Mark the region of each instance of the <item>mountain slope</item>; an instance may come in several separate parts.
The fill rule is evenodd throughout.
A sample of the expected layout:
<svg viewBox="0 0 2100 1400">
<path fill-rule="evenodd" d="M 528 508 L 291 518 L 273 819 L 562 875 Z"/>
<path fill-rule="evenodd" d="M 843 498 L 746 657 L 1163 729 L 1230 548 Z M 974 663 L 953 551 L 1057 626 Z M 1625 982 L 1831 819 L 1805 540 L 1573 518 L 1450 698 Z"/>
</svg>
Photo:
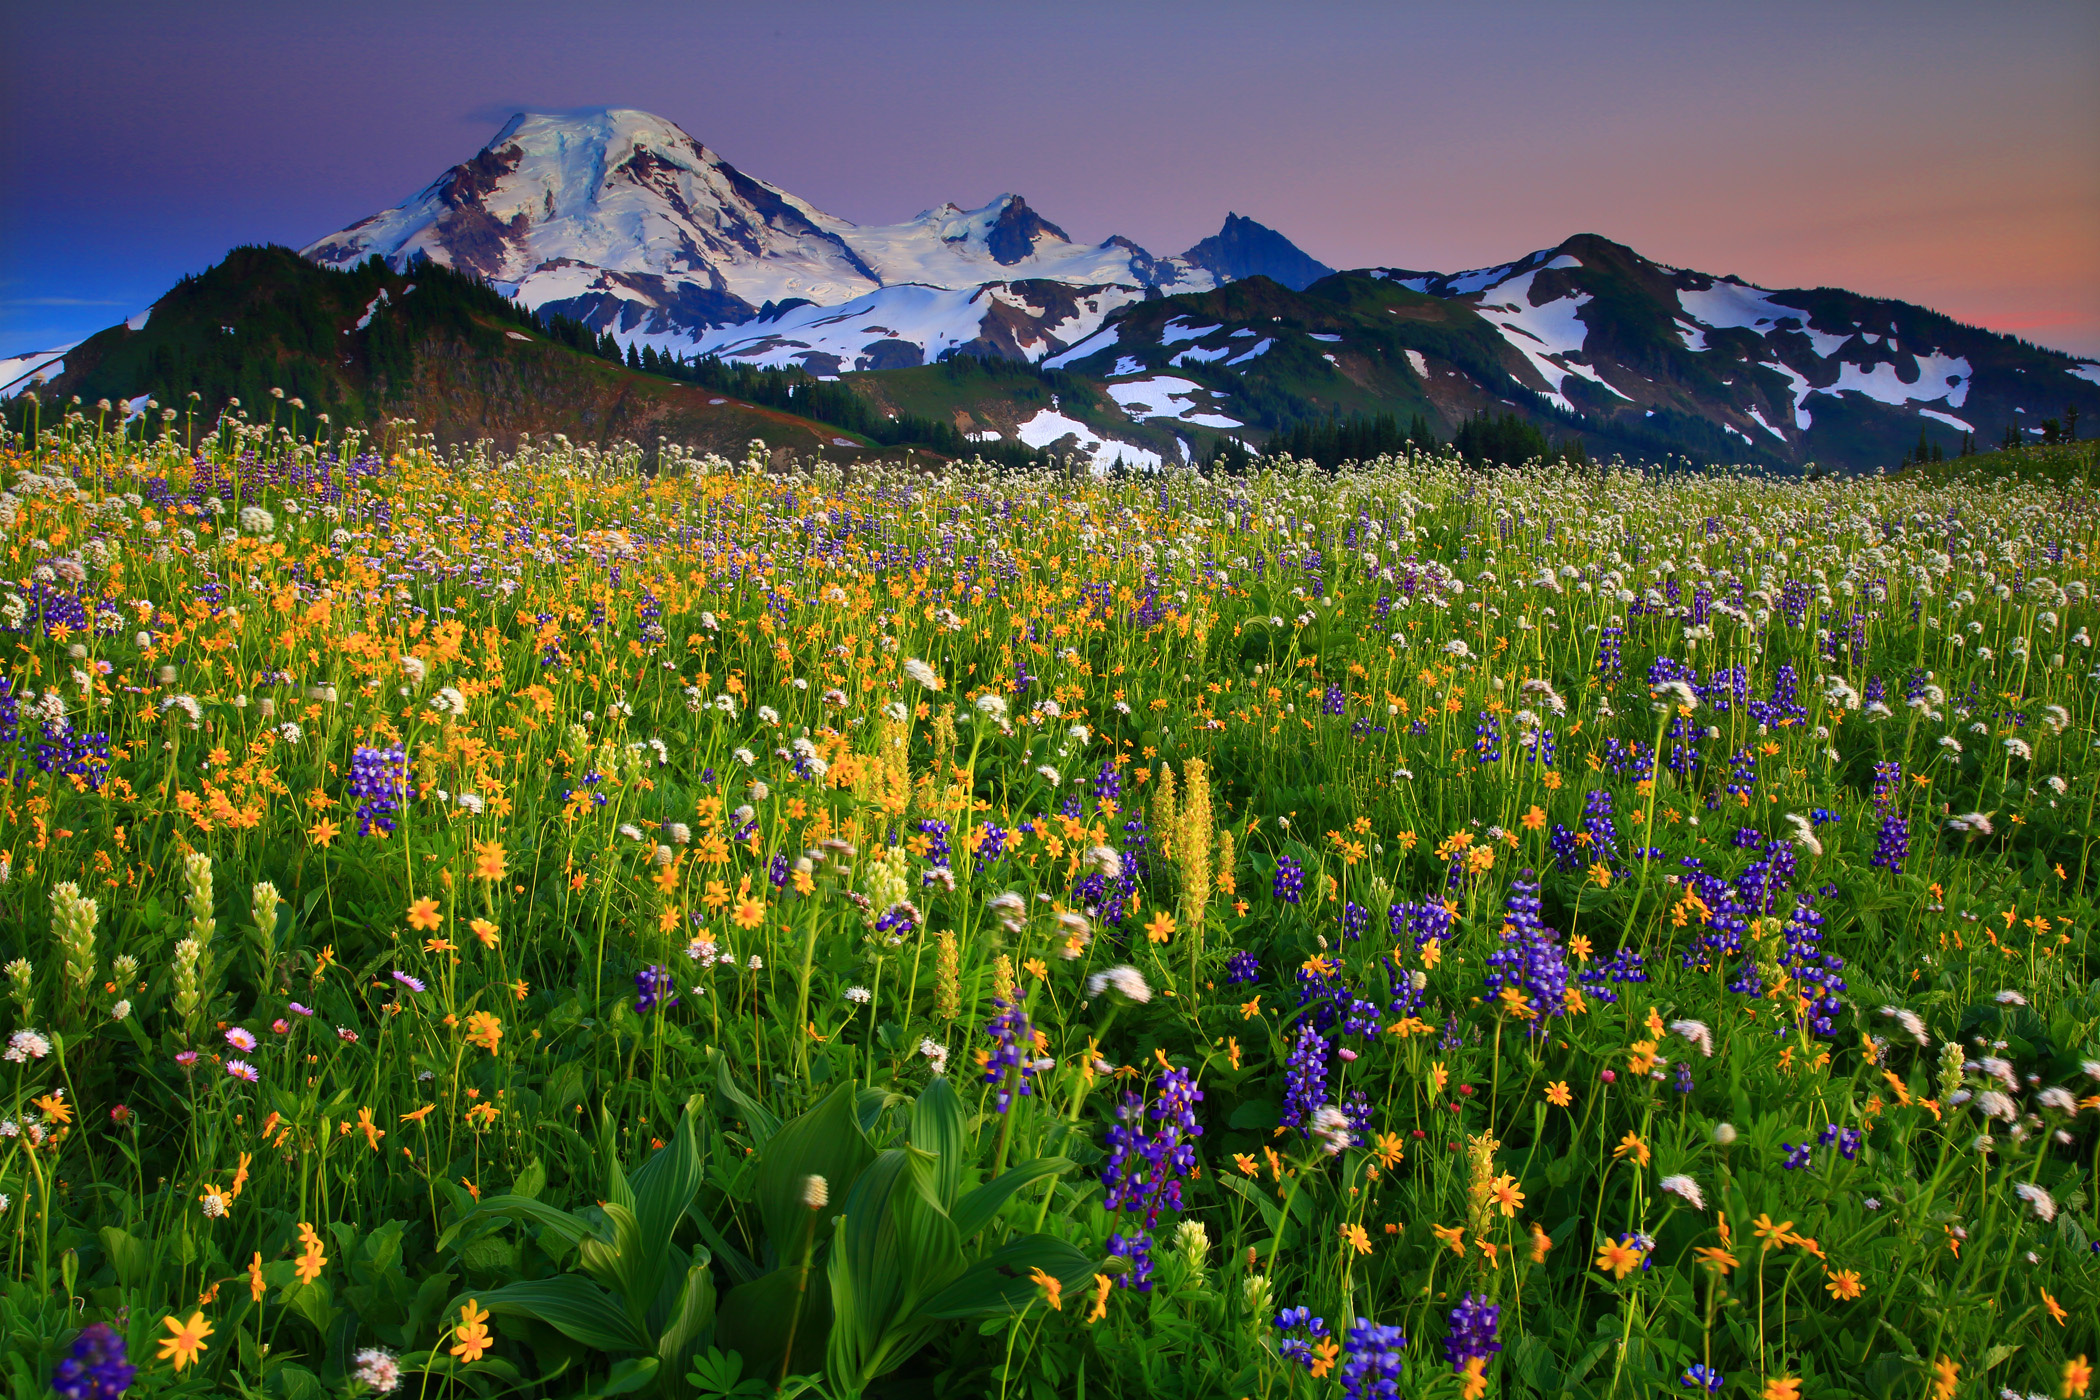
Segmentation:
<svg viewBox="0 0 2100 1400">
<path fill-rule="evenodd" d="M 235 398 L 256 416 L 277 407 L 270 391 L 280 387 L 303 432 L 324 412 L 337 429 L 405 416 L 446 444 L 489 437 L 508 447 L 524 432 L 562 432 L 581 442 L 670 440 L 740 456 L 753 437 L 805 454 L 818 450 L 850 454 L 868 445 L 866 437 L 807 418 L 633 370 L 559 343 L 517 307 L 472 278 L 425 264 L 404 275 L 373 260 L 341 272 L 317 267 L 286 248 L 237 248 L 220 264 L 177 285 L 146 314 L 101 332 L 65 352 L 63 371 L 37 390 L 44 402 L 67 398 L 125 404 L 134 415 L 151 399 L 180 410 L 191 390 L 199 393 L 198 414 L 207 422 Z M 19 394 L 9 406 L 18 420 L 29 410 Z"/>
<path fill-rule="evenodd" d="M 1581 438 L 1587 450 L 1652 460 L 1673 455 L 1798 469 L 1812 462 L 1847 470 L 1894 464 L 1924 440 L 1951 455 L 1969 439 L 2032 438 L 2069 406 L 2090 422 L 2100 409 L 2100 367 L 1955 322 L 1925 309 L 1834 290 L 1775 292 L 1655 263 L 1614 242 L 1586 234 L 1505 265 L 1453 275 L 1381 269 L 1335 274 L 1297 292 L 1261 277 L 1129 307 L 1084 341 L 1042 363 L 1095 377 L 1136 422 L 1260 440 L 1298 424 L 1363 415 L 1423 416 L 1428 428 L 1447 440 L 1474 415 L 1516 414 L 1555 439 Z"/>
<path fill-rule="evenodd" d="M 2100 408 L 2100 366 L 1961 323 L 1925 308 L 1830 288 L 1778 291 L 1654 262 L 1612 241 L 1587 233 L 1508 264 L 1452 275 L 1381 269 L 1369 274 L 1471 310 L 1491 324 L 1525 363 L 1517 376 L 1558 408 L 1607 424 L 1668 412 L 1701 416 L 1750 449 L 1795 464 L 1816 461 L 1839 466 L 1891 463 L 1925 433 L 1932 442 L 1957 447 L 1965 437 L 2035 439 L 2046 419 L 2073 405 L 2084 416 Z"/>
</svg>

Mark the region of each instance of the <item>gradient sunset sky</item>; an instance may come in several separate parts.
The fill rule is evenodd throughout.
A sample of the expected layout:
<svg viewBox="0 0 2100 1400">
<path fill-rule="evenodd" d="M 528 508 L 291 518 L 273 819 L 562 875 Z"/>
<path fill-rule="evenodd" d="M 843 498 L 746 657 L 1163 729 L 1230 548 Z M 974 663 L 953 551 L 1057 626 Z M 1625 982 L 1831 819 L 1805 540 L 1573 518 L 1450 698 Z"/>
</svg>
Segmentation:
<svg viewBox="0 0 2100 1400">
<path fill-rule="evenodd" d="M 947 199 L 971 207 L 1013 190 L 1078 240 L 1122 234 L 1163 255 L 1215 232 L 1228 209 L 1273 225 L 1327 264 L 1454 270 L 1497 263 L 1587 230 L 1663 261 L 1778 288 L 1829 285 L 1921 303 L 1967 321 L 2091 357 L 2100 349 L 2100 4 L 1752 3 L 1426 5 L 738 3 L 119 4 L 0 1 L 0 355 L 65 343 L 125 317 L 241 242 L 305 243 L 403 199 L 478 149 L 513 111 L 630 105 L 668 118 L 742 168 L 855 222 L 898 222 Z"/>
</svg>

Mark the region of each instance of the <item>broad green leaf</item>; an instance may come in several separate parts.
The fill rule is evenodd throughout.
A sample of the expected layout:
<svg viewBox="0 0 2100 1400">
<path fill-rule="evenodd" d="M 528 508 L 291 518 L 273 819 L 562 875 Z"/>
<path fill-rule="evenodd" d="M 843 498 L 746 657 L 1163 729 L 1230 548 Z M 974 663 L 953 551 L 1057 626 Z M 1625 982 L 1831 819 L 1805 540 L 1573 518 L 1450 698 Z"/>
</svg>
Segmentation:
<svg viewBox="0 0 2100 1400">
<path fill-rule="evenodd" d="M 800 1295 L 799 1321 L 794 1324 L 794 1352 L 791 1371 L 810 1372 L 823 1367 L 826 1337 L 834 1330 L 831 1297 L 821 1259 L 810 1271 L 805 1287 L 798 1289 L 798 1267 L 781 1268 L 729 1291 L 720 1301 L 716 1345 L 742 1354 L 747 1372 L 760 1377 L 777 1377 L 787 1348 L 791 1319 L 798 1317 L 798 1290 Z"/>
<path fill-rule="evenodd" d="M 682 1114 L 669 1144 L 654 1153 L 634 1174 L 631 1181 L 635 1199 L 634 1209 L 645 1241 L 667 1241 L 698 1191 L 703 1177 L 702 1153 L 691 1114 Z"/>
<path fill-rule="evenodd" d="M 616 1363 L 606 1381 L 590 1387 L 583 1393 L 587 1400 L 633 1393 L 652 1387 L 657 1380 L 660 1364 L 657 1357 L 629 1358 Z"/>
<path fill-rule="evenodd" d="M 768 1238 L 778 1260 L 783 1266 L 799 1260 L 809 1209 L 804 1202 L 809 1176 L 822 1176 L 827 1184 L 830 1206 L 819 1214 L 819 1240 L 859 1174 L 874 1157 L 874 1150 L 859 1127 L 855 1111 L 855 1090 L 851 1084 L 842 1084 L 817 1105 L 777 1131 L 762 1150 L 755 1196 Z"/>
<path fill-rule="evenodd" d="M 1040 1270 L 1069 1288 L 1080 1283 L 1094 1271 L 1093 1262 L 1073 1246 L 1048 1234 L 1021 1236 L 970 1267 L 921 1306 L 918 1316 L 929 1319 L 958 1319 L 1022 1311 L 1041 1289 L 1032 1279 L 1031 1271 Z"/>
<path fill-rule="evenodd" d="M 953 1209 L 972 1155 L 972 1143 L 962 1105 L 947 1076 L 935 1076 L 914 1102 L 910 1122 L 911 1145 L 938 1158 L 939 1198 L 945 1207 Z"/>
<path fill-rule="evenodd" d="M 739 1109 L 751 1134 L 753 1146 L 763 1152 L 769 1141 L 782 1128 L 781 1120 L 761 1104 L 745 1093 L 735 1081 L 726 1057 L 718 1061 L 718 1085 L 722 1095 Z"/>
<path fill-rule="evenodd" d="M 543 1161 L 538 1156 L 534 1156 L 517 1178 L 510 1194 L 529 1199 L 537 1199 L 546 1186 L 547 1174 Z"/>
<path fill-rule="evenodd" d="M 585 1221 L 570 1213 L 523 1196 L 505 1195 L 490 1198 L 462 1216 L 444 1231 L 435 1247 L 441 1252 L 450 1247 L 456 1237 L 470 1226 L 500 1218 L 527 1221 L 550 1228 L 571 1245 L 578 1245 L 594 1236 L 594 1231 Z"/>
<path fill-rule="evenodd" d="M 856 1118 L 864 1134 L 872 1135 L 883 1113 L 894 1104 L 905 1101 L 905 1096 L 889 1091 L 871 1088 L 860 1090 L 856 1096 Z"/>
<path fill-rule="evenodd" d="M 577 1275 L 564 1275 L 544 1280 L 523 1281 L 473 1296 L 476 1303 L 495 1315 L 526 1317 L 546 1323 L 573 1339 L 599 1351 L 645 1353 L 652 1350 L 650 1339 L 633 1321 L 613 1296 Z M 455 1298 L 446 1311 L 456 1312 L 464 1297 Z"/>
<path fill-rule="evenodd" d="M 696 1202 L 688 1209 L 687 1218 L 693 1222 L 712 1255 L 723 1262 L 737 1284 L 751 1282 L 764 1272 L 759 1266 L 731 1244 L 715 1227 Z"/>
<path fill-rule="evenodd" d="M 687 1268 L 683 1287 L 665 1329 L 658 1339 L 657 1355 L 670 1375 L 682 1375 L 693 1350 L 716 1320 L 716 1296 L 709 1267 L 703 1261 Z"/>
<path fill-rule="evenodd" d="M 996 1179 L 973 1190 L 956 1203 L 951 1212 L 956 1228 L 964 1239 L 972 1238 L 990 1222 L 1004 1202 L 1020 1189 L 1036 1181 L 1062 1173 L 1072 1167 L 1071 1160 L 1061 1157 L 1041 1157 L 1018 1165 Z"/>
<path fill-rule="evenodd" d="M 126 1287 L 142 1287 L 152 1267 L 157 1247 L 114 1227 L 103 1227 L 99 1232 L 106 1253 L 117 1273 L 120 1282 Z"/>
</svg>

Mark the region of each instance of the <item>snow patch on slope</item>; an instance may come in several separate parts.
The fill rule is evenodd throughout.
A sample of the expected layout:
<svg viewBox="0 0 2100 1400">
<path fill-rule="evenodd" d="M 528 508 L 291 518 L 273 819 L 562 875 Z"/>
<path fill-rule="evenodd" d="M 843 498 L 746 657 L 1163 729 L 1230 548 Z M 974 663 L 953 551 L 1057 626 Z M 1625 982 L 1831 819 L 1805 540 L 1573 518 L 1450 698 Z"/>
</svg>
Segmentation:
<svg viewBox="0 0 2100 1400">
<path fill-rule="evenodd" d="M 1526 357 L 1548 385 L 1548 398 L 1564 409 L 1575 411 L 1560 391 L 1570 372 L 1597 383 L 1605 383 L 1592 367 L 1566 363 L 1566 358 L 1583 350 L 1587 328 L 1579 318 L 1579 309 L 1593 299 L 1583 292 L 1533 306 L 1529 297 L 1538 268 L 1495 286 L 1493 300 L 1484 299 L 1475 310 L 1504 334 L 1504 339 Z"/>
<path fill-rule="evenodd" d="M 1027 446 L 1038 448 L 1050 447 L 1069 436 L 1075 439 L 1077 452 L 1087 458 L 1093 472 L 1105 474 L 1119 457 L 1128 467 L 1152 470 L 1162 468 L 1163 460 L 1159 454 L 1144 448 L 1105 437 L 1089 426 L 1064 414 L 1054 407 L 1039 410 L 1016 428 L 1016 438 Z"/>
<path fill-rule="evenodd" d="M 52 349 L 0 357 L 0 397 L 13 397 L 55 379 L 65 372 L 64 355 L 74 347 L 77 342 Z"/>
<path fill-rule="evenodd" d="M 1222 429 L 1244 427 L 1241 421 L 1207 411 L 1194 397 L 1205 392 L 1202 387 L 1189 380 L 1170 376 L 1159 376 L 1147 379 L 1114 383 L 1106 386 L 1106 392 L 1132 419 L 1171 418 L 1190 425 Z"/>
</svg>

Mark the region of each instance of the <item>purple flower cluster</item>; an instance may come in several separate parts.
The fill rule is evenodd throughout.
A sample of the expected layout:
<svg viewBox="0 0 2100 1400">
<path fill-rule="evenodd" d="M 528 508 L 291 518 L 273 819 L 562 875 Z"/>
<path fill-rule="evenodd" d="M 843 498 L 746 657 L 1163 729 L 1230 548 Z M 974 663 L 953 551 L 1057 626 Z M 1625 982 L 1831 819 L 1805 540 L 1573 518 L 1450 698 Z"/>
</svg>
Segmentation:
<svg viewBox="0 0 2100 1400">
<path fill-rule="evenodd" d="M 1827 1124 L 1819 1136 L 1818 1145 L 1827 1146 L 1835 1142 L 1842 1157 L 1848 1161 L 1855 1160 L 1865 1137 L 1861 1130 L 1852 1128 L 1840 1129 L 1836 1124 Z"/>
<path fill-rule="evenodd" d="M 1281 1120 L 1282 1127 L 1299 1127 L 1302 1133 L 1315 1112 L 1329 1101 L 1328 1082 L 1328 1045 L 1316 1029 L 1309 1025 L 1302 1027 L 1286 1062 L 1285 1100 Z"/>
<path fill-rule="evenodd" d="M 1404 1367 L 1405 1334 L 1398 1326 L 1380 1326 L 1360 1316 L 1346 1338 L 1341 1374 L 1345 1400 L 1397 1400 L 1400 1395 L 1399 1383 Z"/>
<path fill-rule="evenodd" d="M 1231 954 L 1226 965 L 1227 982 L 1232 985 L 1243 985 L 1258 982 L 1261 976 L 1260 959 L 1248 949 L 1238 949 Z"/>
<path fill-rule="evenodd" d="M 1278 1351 L 1285 1358 L 1295 1362 L 1310 1371 L 1317 1362 L 1313 1344 L 1330 1337 L 1330 1330 L 1323 1319 L 1310 1313 L 1309 1307 L 1300 1306 L 1281 1310 L 1273 1323 L 1282 1334 L 1278 1343 Z"/>
<path fill-rule="evenodd" d="M 1272 892 L 1275 898 L 1294 905 L 1301 901 L 1304 885 L 1304 870 L 1297 860 L 1288 854 L 1279 859 L 1272 883 Z"/>
<path fill-rule="evenodd" d="M 678 1003 L 673 976 L 662 965 L 652 965 L 636 972 L 634 978 L 637 987 L 636 1012 L 644 1014 L 667 1010 Z"/>
<path fill-rule="evenodd" d="M 1502 736 L 1500 721 L 1494 714 L 1482 710 L 1478 716 L 1473 747 L 1476 762 L 1482 764 L 1499 762 L 1502 756 L 1501 744 Z"/>
<path fill-rule="evenodd" d="M 1601 633 L 1597 665 L 1600 674 L 1608 684 L 1615 684 L 1624 677 L 1624 667 L 1622 649 L 1625 633 L 1625 628 L 1614 625 L 1605 627 Z"/>
<path fill-rule="evenodd" d="M 996 1044 L 986 1064 L 983 1082 L 998 1085 L 995 1101 L 997 1111 L 1003 1114 L 1011 1110 L 1015 1088 L 1022 1097 L 1032 1095 L 1030 1081 L 1037 1069 L 1035 1031 L 1018 999 L 1010 1003 L 995 998 L 993 1004 L 999 1012 L 985 1027 Z M 1016 1071 L 1010 1079 L 1008 1070 Z"/>
<path fill-rule="evenodd" d="M 393 816 L 400 811 L 400 799 L 406 791 L 406 751 L 398 745 L 387 749 L 359 746 L 353 752 L 349 782 L 349 796 L 360 803 L 356 810 L 360 836 L 370 836 L 375 826 L 385 836 L 397 829 Z"/>
<path fill-rule="evenodd" d="M 1490 1303 L 1482 1296 L 1469 1292 L 1449 1315 L 1450 1332 L 1443 1345 L 1446 1356 L 1455 1371 L 1463 1371 L 1467 1362 L 1476 1358 L 1485 1360 L 1502 1349 L 1496 1337 L 1499 1320 L 1499 1306 Z"/>
<path fill-rule="evenodd" d="M 1432 939 L 1442 940 L 1449 938 L 1453 916 L 1442 900 L 1432 899 L 1418 902 L 1396 901 L 1388 909 L 1388 935 L 1397 946 L 1404 937 L 1411 938 L 1414 947 L 1418 949 Z"/>
<path fill-rule="evenodd" d="M 1140 1228 L 1130 1235 L 1115 1235 L 1124 1247 L 1113 1251 L 1132 1261 L 1133 1267 L 1118 1279 L 1122 1286 L 1150 1291 L 1150 1235 L 1162 1212 L 1182 1209 L 1182 1181 L 1197 1166 L 1195 1139 L 1203 1134 L 1193 1107 L 1204 1098 L 1188 1071 L 1170 1068 L 1160 1076 L 1150 1108 L 1137 1094 L 1124 1094 L 1116 1123 L 1106 1133 L 1109 1155 L 1102 1172 L 1105 1209 L 1141 1215 Z"/>
<path fill-rule="evenodd" d="M 51 1387 L 54 1394 L 64 1400 L 114 1400 L 122 1395 L 132 1382 L 136 1368 L 128 1363 L 126 1345 L 122 1337 L 106 1324 L 97 1322 L 84 1327 L 73 1342 L 68 1356 L 61 1360 L 52 1378 Z"/>
<path fill-rule="evenodd" d="M 1485 998 L 1492 1002 L 1507 987 L 1519 988 L 1542 1018 L 1563 1015 L 1569 974 L 1564 954 L 1554 935 L 1540 920 L 1539 888 L 1528 869 L 1512 885 L 1506 907 L 1501 946 L 1488 953 Z"/>
<path fill-rule="evenodd" d="M 1883 817 L 1877 832 L 1876 843 L 1870 862 L 1871 866 L 1895 872 L 1900 869 L 1909 852 L 1910 840 L 1910 824 L 1907 818 L 1890 809 Z"/>
</svg>

